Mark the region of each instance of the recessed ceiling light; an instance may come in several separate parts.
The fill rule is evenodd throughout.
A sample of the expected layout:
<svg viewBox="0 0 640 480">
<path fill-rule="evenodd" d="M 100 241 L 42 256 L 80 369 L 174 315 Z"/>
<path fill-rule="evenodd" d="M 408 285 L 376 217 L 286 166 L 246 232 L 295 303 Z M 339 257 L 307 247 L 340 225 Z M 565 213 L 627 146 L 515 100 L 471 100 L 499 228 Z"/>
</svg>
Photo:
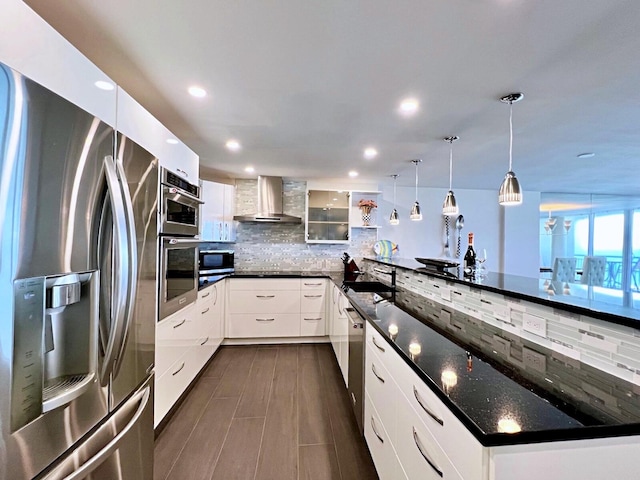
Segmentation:
<svg viewBox="0 0 640 480">
<path fill-rule="evenodd" d="M 400 104 L 399 110 L 402 115 L 410 116 L 417 112 L 419 107 L 419 103 L 417 99 L 413 98 L 405 98 Z"/>
<path fill-rule="evenodd" d="M 353 171 L 349 171 L 348 175 L 351 177 L 356 177 L 358 176 L 358 172 L 351 170 Z"/>
<path fill-rule="evenodd" d="M 178 144 L 180 142 L 177 139 L 173 138 L 168 138 L 166 141 L 166 143 L 174 145 Z"/>
<path fill-rule="evenodd" d="M 105 81 L 100 80 L 95 82 L 94 85 L 101 90 L 110 91 L 115 89 L 115 85 L 111 82 Z"/>
<path fill-rule="evenodd" d="M 364 157 L 367 159 L 371 159 L 375 158 L 378 154 L 378 152 L 375 148 L 371 147 L 369 147 L 364 150 Z"/>
<path fill-rule="evenodd" d="M 188 88 L 188 93 L 192 96 L 197 98 L 201 98 L 206 97 L 207 93 L 202 87 L 196 86 L 192 86 Z"/>
<path fill-rule="evenodd" d="M 591 152 L 584 152 L 586 153 L 581 153 L 577 155 L 577 158 L 582 159 L 591 158 L 595 156 L 595 153 Z"/>
<path fill-rule="evenodd" d="M 237 151 L 241 149 L 241 145 L 240 144 L 237 140 L 233 139 L 229 139 L 225 144 L 226 148 L 232 151 Z"/>
<path fill-rule="evenodd" d="M 244 170 L 245 172 L 250 173 L 254 173 L 255 171 L 254 167 L 250 166 L 247 166 Z"/>
</svg>

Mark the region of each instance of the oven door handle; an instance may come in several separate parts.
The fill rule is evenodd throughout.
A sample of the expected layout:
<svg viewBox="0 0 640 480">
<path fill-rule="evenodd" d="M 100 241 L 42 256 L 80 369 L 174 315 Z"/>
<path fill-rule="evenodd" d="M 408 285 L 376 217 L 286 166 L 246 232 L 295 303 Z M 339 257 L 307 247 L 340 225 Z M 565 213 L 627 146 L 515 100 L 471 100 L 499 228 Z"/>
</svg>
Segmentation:
<svg viewBox="0 0 640 480">
<path fill-rule="evenodd" d="M 179 195 L 185 197 L 190 200 L 200 205 L 206 203 L 199 198 L 192 195 L 187 192 L 176 187 L 171 187 L 163 184 L 163 192 L 166 196 L 167 193 Z"/>
<path fill-rule="evenodd" d="M 168 244 L 172 245 L 187 244 L 197 244 L 201 243 L 201 241 L 197 235 L 196 236 L 188 238 L 175 238 L 173 237 L 166 240 Z"/>
</svg>

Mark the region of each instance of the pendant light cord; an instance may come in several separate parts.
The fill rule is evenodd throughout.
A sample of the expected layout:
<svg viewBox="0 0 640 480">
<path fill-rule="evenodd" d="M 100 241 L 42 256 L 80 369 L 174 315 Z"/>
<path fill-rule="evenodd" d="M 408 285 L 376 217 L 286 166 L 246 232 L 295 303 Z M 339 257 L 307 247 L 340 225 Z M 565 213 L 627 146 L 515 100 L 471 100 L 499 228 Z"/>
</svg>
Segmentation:
<svg viewBox="0 0 640 480">
<path fill-rule="evenodd" d="M 453 190 L 452 189 L 452 164 L 453 166 L 452 159 L 452 154 L 453 146 L 452 148 L 453 140 L 451 140 L 450 143 L 450 161 L 449 184 L 449 191 Z"/>
<path fill-rule="evenodd" d="M 415 188 L 415 193 L 416 203 L 418 199 L 418 163 L 416 160 L 415 165 Z"/>
<path fill-rule="evenodd" d="M 510 133 L 509 154 L 509 170 L 511 173 L 512 169 L 512 161 L 513 139 L 513 124 L 512 120 L 513 114 L 513 102 L 511 101 L 509 102 L 510 106 L 510 115 L 509 119 L 510 129 Z"/>
<path fill-rule="evenodd" d="M 397 175 L 394 175 L 394 196 L 393 204 L 394 210 L 396 207 L 396 187 Z"/>
</svg>

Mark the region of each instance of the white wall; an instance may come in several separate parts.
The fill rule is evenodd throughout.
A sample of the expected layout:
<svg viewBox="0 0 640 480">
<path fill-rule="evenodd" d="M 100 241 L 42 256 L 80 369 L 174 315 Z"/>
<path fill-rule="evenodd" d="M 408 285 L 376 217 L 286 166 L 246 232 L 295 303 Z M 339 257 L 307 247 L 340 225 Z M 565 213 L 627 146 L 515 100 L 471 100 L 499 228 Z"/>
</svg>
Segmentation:
<svg viewBox="0 0 640 480">
<path fill-rule="evenodd" d="M 481 190 L 466 190 L 456 189 L 455 193 L 461 213 L 465 220 L 462 231 L 461 258 L 467 249 L 469 231 L 474 233 L 474 246 L 476 250 L 487 249 L 487 265 L 488 270 L 535 277 L 539 275 L 539 192 L 525 192 L 523 206 L 508 208 L 498 205 L 497 191 Z M 400 216 L 400 224 L 396 226 L 389 225 L 388 218 L 393 207 L 393 186 L 383 186 L 379 204 L 378 219 L 382 227 L 379 231 L 379 239 L 388 239 L 399 245 L 399 257 L 405 258 L 426 257 L 445 258 L 444 245 L 446 236 L 444 218 L 441 213 L 442 204 L 447 192 L 446 188 L 418 188 L 418 196 L 424 220 L 417 222 L 409 221 L 409 213 L 415 199 L 415 187 L 398 187 L 396 207 Z M 455 216 L 450 221 L 450 244 L 451 258 L 455 258 L 456 243 Z"/>
</svg>

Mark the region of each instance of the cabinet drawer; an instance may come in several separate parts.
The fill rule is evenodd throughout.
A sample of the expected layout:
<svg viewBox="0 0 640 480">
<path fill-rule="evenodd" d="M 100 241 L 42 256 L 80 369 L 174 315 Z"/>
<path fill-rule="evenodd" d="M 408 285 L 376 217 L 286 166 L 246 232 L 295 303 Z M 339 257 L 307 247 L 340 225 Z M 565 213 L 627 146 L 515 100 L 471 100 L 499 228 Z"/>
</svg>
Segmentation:
<svg viewBox="0 0 640 480">
<path fill-rule="evenodd" d="M 300 319 L 300 336 L 322 336 L 326 335 L 326 320 L 324 312 L 312 312 L 310 313 L 302 313 Z"/>
<path fill-rule="evenodd" d="M 383 361 L 378 358 L 369 345 L 367 345 L 365 355 L 365 391 L 369 396 L 385 427 L 388 433 L 394 438 L 395 430 L 395 426 L 396 404 L 401 398 L 398 388 Z"/>
<path fill-rule="evenodd" d="M 155 370 L 158 377 L 168 370 L 170 366 L 187 352 L 191 348 L 197 344 L 198 337 L 197 326 L 192 317 L 194 311 L 192 307 L 188 308 L 176 313 L 157 325 L 156 330 Z"/>
<path fill-rule="evenodd" d="M 230 290 L 233 291 L 247 290 L 251 291 L 262 290 L 300 290 L 300 279 L 298 278 L 289 279 L 285 278 L 276 279 L 264 278 L 254 279 L 232 278 L 230 281 Z"/>
<path fill-rule="evenodd" d="M 469 480 L 479 478 L 483 463 L 484 453 L 484 448 L 438 397 L 398 354 L 394 353 L 387 365 L 390 373 L 396 381 L 403 396 L 424 424 L 432 433 L 436 441 L 464 478 Z"/>
<path fill-rule="evenodd" d="M 364 436 L 370 452 L 380 480 L 398 480 L 404 478 L 404 474 L 401 467 L 392 443 L 392 439 L 387 432 L 376 410 L 373 405 L 369 395 L 365 395 L 364 420 Z"/>
<path fill-rule="evenodd" d="M 230 338 L 278 337 L 300 336 L 300 314 L 269 313 L 267 314 L 230 314 L 229 319 L 228 331 Z"/>
<path fill-rule="evenodd" d="M 301 312 L 325 312 L 325 296 L 324 291 L 312 291 L 303 291 L 301 294 Z"/>
<path fill-rule="evenodd" d="M 284 291 L 278 290 L 264 290 L 256 291 L 232 290 L 229 295 L 230 305 L 230 313 L 257 313 L 261 314 L 268 313 L 300 313 L 300 296 L 299 292 Z"/>
<path fill-rule="evenodd" d="M 463 480 L 463 478 L 454 467 L 426 427 L 422 422 L 415 411 L 406 402 L 397 409 L 397 430 L 395 440 L 395 447 L 401 464 L 409 480 Z M 469 477 L 469 480 L 480 477 Z"/>
<path fill-rule="evenodd" d="M 187 387 L 197 372 L 194 349 L 190 349 L 181 357 L 169 367 L 165 373 L 159 376 L 155 385 L 154 398 L 154 428 L 161 421 Z"/>
<path fill-rule="evenodd" d="M 308 278 L 304 279 L 301 279 L 300 283 L 300 287 L 303 293 L 306 291 L 319 291 L 317 290 L 324 291 L 326 288 L 326 280 L 322 278 Z"/>
<path fill-rule="evenodd" d="M 203 303 L 201 302 L 211 301 L 215 304 L 218 300 L 218 291 L 219 293 L 218 283 L 217 283 L 203 289 L 198 292 L 198 296 L 197 303 Z"/>
</svg>

